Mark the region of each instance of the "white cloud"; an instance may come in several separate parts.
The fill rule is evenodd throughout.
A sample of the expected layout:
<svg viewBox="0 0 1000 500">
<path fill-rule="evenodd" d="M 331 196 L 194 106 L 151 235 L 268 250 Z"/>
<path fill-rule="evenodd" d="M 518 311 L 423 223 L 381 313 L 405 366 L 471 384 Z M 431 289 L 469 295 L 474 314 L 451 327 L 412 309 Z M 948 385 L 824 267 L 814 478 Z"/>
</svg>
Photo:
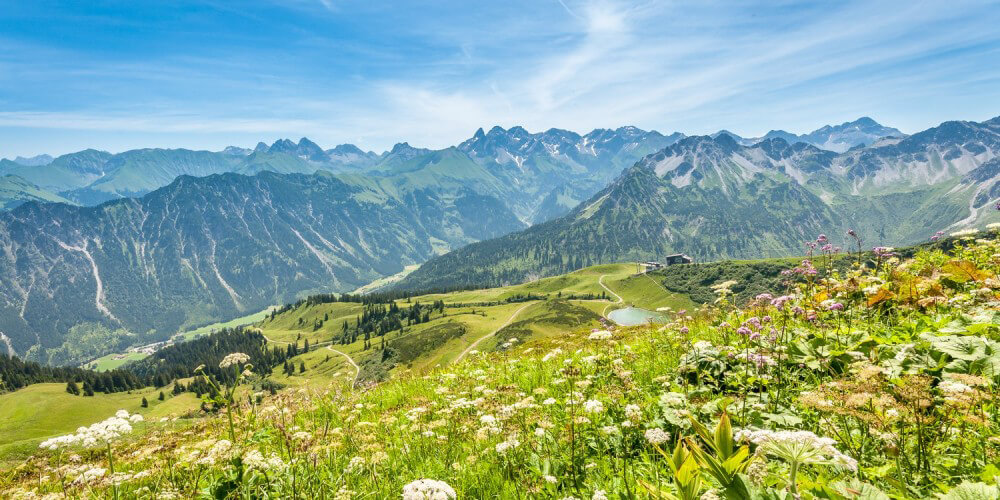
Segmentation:
<svg viewBox="0 0 1000 500">
<path fill-rule="evenodd" d="M 990 63 L 1000 51 L 1000 11 L 975 3 L 852 2 L 745 6 L 737 2 L 676 3 L 663 1 L 559 0 L 550 3 L 484 4 L 460 19 L 419 12 L 375 12 L 391 18 L 391 30 L 376 33 L 399 43 L 418 39 L 421 47 L 344 44 L 337 33 L 310 32 L 296 44 L 304 56 L 282 67 L 283 55 L 267 52 L 271 64 L 241 58 L 177 56 L 158 61 L 75 68 L 73 80 L 101 82 L 117 72 L 142 76 L 93 91 L 111 94 L 110 105 L 19 111 L 8 102 L 0 115 L 0 127 L 116 132 L 147 133 L 152 147 L 158 134 L 227 134 L 251 145 L 261 138 L 306 135 L 324 145 L 351 142 L 380 151 L 401 140 L 426 147 L 444 147 L 461 141 L 479 127 L 523 125 L 531 131 L 557 127 L 579 131 L 632 124 L 665 132 L 706 133 L 725 128 L 753 137 L 775 127 L 803 133 L 821 125 L 870 115 L 911 132 L 951 118 L 979 119 L 1000 113 L 983 105 L 999 101 L 1000 66 Z M 124 87 L 141 89 L 165 87 L 169 91 L 117 102 L 113 94 Z M 346 50 L 352 55 L 350 70 L 318 72 Z M 207 89 L 187 97 L 170 95 L 169 90 L 186 85 Z M 341 7 L 332 0 L 303 4 L 317 11 Z M 927 95 L 937 95 L 945 105 L 927 105 Z M 19 66 L 0 59 L 0 67 Z"/>
</svg>

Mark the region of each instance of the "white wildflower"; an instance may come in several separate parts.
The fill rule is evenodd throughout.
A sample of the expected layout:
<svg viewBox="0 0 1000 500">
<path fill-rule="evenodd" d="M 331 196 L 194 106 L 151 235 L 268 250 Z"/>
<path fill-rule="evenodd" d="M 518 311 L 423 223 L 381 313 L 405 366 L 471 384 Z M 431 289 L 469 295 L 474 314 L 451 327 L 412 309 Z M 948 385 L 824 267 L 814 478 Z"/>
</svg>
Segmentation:
<svg viewBox="0 0 1000 500">
<path fill-rule="evenodd" d="M 607 330 L 599 330 L 593 332 L 588 336 L 589 340 L 607 340 L 612 338 L 612 333 Z"/>
<path fill-rule="evenodd" d="M 653 428 L 646 430 L 644 434 L 645 438 L 649 443 L 657 445 L 665 443 L 669 441 L 670 435 L 661 428 Z"/>
<path fill-rule="evenodd" d="M 495 446 L 495 450 L 498 454 L 505 455 L 509 451 L 518 447 L 520 443 L 516 436 L 511 436 L 506 440 L 498 444 Z"/>
<path fill-rule="evenodd" d="M 642 410 L 638 405 L 630 404 L 625 407 L 624 412 L 625 416 L 628 420 L 632 422 L 637 423 L 641 420 L 642 416 Z"/>
<path fill-rule="evenodd" d="M 835 465 L 852 470 L 857 470 L 857 461 L 851 457 L 844 454 L 833 446 L 837 443 L 832 439 L 818 436 L 812 432 L 799 430 L 783 430 L 779 431 L 765 430 L 741 430 L 736 433 L 738 440 L 747 440 L 758 445 L 758 452 L 774 456 L 789 462 L 804 464 Z"/>
<path fill-rule="evenodd" d="M 226 355 L 219 364 L 219 367 L 223 369 L 227 368 L 230 366 L 245 363 L 250 359 L 249 355 L 244 353 L 237 352 Z"/>
<path fill-rule="evenodd" d="M 451 500 L 457 498 L 457 494 L 453 488 L 444 481 L 429 479 L 421 479 L 408 483 L 403 487 L 402 496 L 402 500 Z"/>
<path fill-rule="evenodd" d="M 592 399 L 584 402 L 583 407 L 585 412 L 594 414 L 598 414 L 604 412 L 604 406 L 601 401 Z"/>
<path fill-rule="evenodd" d="M 281 471 L 285 469 L 287 465 L 278 455 L 272 452 L 269 456 L 265 457 L 259 450 L 252 450 L 243 456 L 243 462 L 246 467 L 251 470 L 268 471 L 274 470 Z"/>
</svg>

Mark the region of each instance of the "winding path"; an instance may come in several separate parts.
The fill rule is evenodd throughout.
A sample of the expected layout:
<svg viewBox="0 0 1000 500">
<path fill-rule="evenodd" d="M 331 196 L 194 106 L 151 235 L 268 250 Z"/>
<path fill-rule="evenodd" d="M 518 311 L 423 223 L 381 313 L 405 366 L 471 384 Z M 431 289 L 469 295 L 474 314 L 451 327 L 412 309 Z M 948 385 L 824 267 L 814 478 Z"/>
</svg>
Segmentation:
<svg viewBox="0 0 1000 500">
<path fill-rule="evenodd" d="M 604 311 L 602 312 L 602 316 L 607 317 L 607 311 L 612 305 L 624 303 L 623 298 L 613 291 L 603 283 L 603 278 L 608 275 L 605 274 L 600 276 L 598 281 L 599 285 L 616 298 L 616 302 L 605 307 Z"/>
<path fill-rule="evenodd" d="M 484 340 L 494 335 L 498 332 L 512 323 L 519 313 L 529 306 L 536 302 L 529 302 L 515 311 L 505 323 L 494 330 L 473 342 L 455 359 L 453 363 L 457 363 L 480 343 Z"/>
<path fill-rule="evenodd" d="M 327 345 L 326 348 L 343 356 L 354 368 L 356 372 L 351 386 L 352 390 L 355 388 L 357 380 L 360 374 L 360 368 L 351 357 L 347 354 L 339 350 L 335 349 L 330 345 Z"/>
<path fill-rule="evenodd" d="M 351 386 L 352 390 L 355 388 L 357 380 L 360 374 L 360 368 L 352 358 L 347 354 L 332 347 L 332 342 L 327 341 L 313 344 L 312 347 L 325 347 L 329 350 L 341 355 L 346 359 L 355 370 L 355 375 Z M 264 334 L 264 338 L 270 343 L 271 342 L 285 344 L 293 344 L 290 342 L 271 339 Z"/>
</svg>

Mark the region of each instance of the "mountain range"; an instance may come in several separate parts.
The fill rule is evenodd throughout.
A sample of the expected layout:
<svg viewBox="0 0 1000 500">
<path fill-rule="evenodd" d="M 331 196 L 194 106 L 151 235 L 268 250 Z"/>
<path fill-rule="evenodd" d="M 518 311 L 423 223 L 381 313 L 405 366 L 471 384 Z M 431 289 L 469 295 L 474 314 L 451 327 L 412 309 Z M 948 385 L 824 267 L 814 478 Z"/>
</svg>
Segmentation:
<svg viewBox="0 0 1000 500">
<path fill-rule="evenodd" d="M 88 206 L 123 197 L 138 197 L 168 184 L 181 175 L 203 176 L 231 172 L 251 175 L 263 171 L 283 173 L 311 173 L 321 170 L 337 173 L 379 172 L 402 160 L 432 152 L 402 143 L 379 155 L 347 143 L 325 150 L 306 137 L 296 142 L 283 138 L 270 145 L 261 142 L 253 149 L 230 146 L 218 152 L 155 148 L 132 150 L 116 154 L 88 149 L 54 158 L 50 155 L 0 160 L 0 175 L 15 175 L 28 187 L 23 194 L 15 190 L 5 190 L 2 208 L 7 209 L 29 200 L 62 200 Z M 603 187 L 623 169 L 645 155 L 675 142 L 686 136 L 678 132 L 665 136 L 657 132 L 624 126 L 615 130 L 598 129 L 582 136 L 574 132 L 558 129 L 533 134 L 520 127 L 495 127 L 488 132 L 479 130 L 469 139 L 456 146 L 470 160 L 486 168 L 504 183 L 523 192 L 514 209 L 526 223 L 537 223 L 562 214 Z M 902 137 L 902 132 L 865 117 L 852 122 L 824 127 L 802 136 L 779 130 L 770 132 L 761 138 L 743 138 L 725 130 L 715 133 L 730 135 L 740 144 L 749 145 L 778 136 L 791 143 L 802 142 L 838 152 L 889 136 Z"/>
<path fill-rule="evenodd" d="M 911 136 L 872 139 L 878 132 L 864 119 L 808 135 L 827 144 L 859 142 L 842 153 L 773 136 L 753 141 L 722 133 L 711 136 L 665 135 L 632 127 L 596 130 L 584 135 L 557 129 L 533 134 L 520 127 L 481 129 L 456 146 L 434 151 L 401 143 L 379 155 L 347 144 L 326 150 L 306 138 L 214 152 L 179 149 L 139 149 L 116 154 L 90 150 L 27 163 L 0 159 L 0 204 L 11 209 L 0 213 L 0 330 L 9 351 L 44 361 L 62 346 L 123 330 L 142 342 L 161 340 L 180 329 L 228 319 L 312 293 L 347 291 L 415 264 L 427 263 L 400 283 L 403 288 L 445 288 L 518 282 L 595 263 L 659 257 L 668 252 L 686 252 L 700 259 L 801 254 L 801 242 L 824 230 L 834 235 L 848 227 L 864 230 L 869 242 L 906 243 L 924 238 L 929 230 L 956 224 L 979 224 L 993 216 L 984 207 L 998 197 L 997 122 L 951 122 Z"/>
<path fill-rule="evenodd" d="M 865 245 L 900 245 L 924 241 L 938 231 L 1000 222 L 1000 211 L 994 209 L 1000 196 L 1000 117 L 980 123 L 953 121 L 904 138 L 888 138 L 838 154 L 803 142 L 792 144 L 781 138 L 771 138 L 746 146 L 727 134 L 688 137 L 642 159 L 619 176 L 610 185 L 562 217 L 496 239 L 472 244 L 428 261 L 396 286 L 402 289 L 504 285 L 524 281 L 597 263 L 657 259 L 680 251 L 701 260 L 801 255 L 807 250 L 802 244 L 825 232 L 838 247 L 851 248 L 855 243 L 844 235 L 849 228 L 859 232 Z"/>
<path fill-rule="evenodd" d="M 903 133 L 897 129 L 881 125 L 869 117 L 863 117 L 854 121 L 836 125 L 826 125 L 807 134 L 799 135 L 782 130 L 773 130 L 761 137 L 755 138 L 744 138 L 726 130 L 722 130 L 712 135 L 713 138 L 722 135 L 728 135 L 741 145 L 750 146 L 769 139 L 780 138 L 791 144 L 802 142 L 826 150 L 841 153 L 853 148 L 872 144 L 880 139 L 889 137 L 898 138 L 906 137 Z"/>
</svg>

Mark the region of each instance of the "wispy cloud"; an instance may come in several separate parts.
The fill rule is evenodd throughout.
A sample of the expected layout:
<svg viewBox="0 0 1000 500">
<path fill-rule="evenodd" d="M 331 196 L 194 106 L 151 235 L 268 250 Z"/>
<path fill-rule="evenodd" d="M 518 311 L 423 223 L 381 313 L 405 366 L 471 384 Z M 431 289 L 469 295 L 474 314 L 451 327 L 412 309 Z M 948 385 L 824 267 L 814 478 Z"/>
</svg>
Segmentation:
<svg viewBox="0 0 1000 500">
<path fill-rule="evenodd" d="M 112 31 L 98 33 L 98 45 L 60 43 L 25 32 L 6 33 L 0 60 L 0 127 L 28 138 L 0 154 L 62 152 L 43 135 L 31 140 L 30 129 L 105 141 L 115 150 L 115 131 L 128 131 L 131 143 L 145 138 L 155 147 L 160 133 L 197 143 L 236 139 L 248 144 L 279 134 L 306 135 L 326 143 L 355 142 L 378 151 L 402 140 L 437 148 L 461 141 L 478 127 L 522 125 L 534 130 L 559 127 L 577 130 L 633 124 L 668 132 L 707 133 L 723 128 L 753 136 L 780 127 L 799 132 L 866 114 L 910 132 L 953 118 L 981 119 L 1000 113 L 987 105 L 1000 103 L 1000 31 L 1000 10 L 978 2 L 793 2 L 748 6 L 740 2 L 677 3 L 664 1 L 568 0 L 454 6 L 434 3 L 408 7 L 353 3 L 349 7 L 329 0 L 251 3 L 236 15 L 228 6 L 194 24 L 142 26 L 159 17 L 134 14 L 139 27 L 132 49 Z M 53 23 L 53 30 L 75 28 L 75 20 Z M 210 26 L 233 26 L 223 33 L 211 34 Z"/>
</svg>

